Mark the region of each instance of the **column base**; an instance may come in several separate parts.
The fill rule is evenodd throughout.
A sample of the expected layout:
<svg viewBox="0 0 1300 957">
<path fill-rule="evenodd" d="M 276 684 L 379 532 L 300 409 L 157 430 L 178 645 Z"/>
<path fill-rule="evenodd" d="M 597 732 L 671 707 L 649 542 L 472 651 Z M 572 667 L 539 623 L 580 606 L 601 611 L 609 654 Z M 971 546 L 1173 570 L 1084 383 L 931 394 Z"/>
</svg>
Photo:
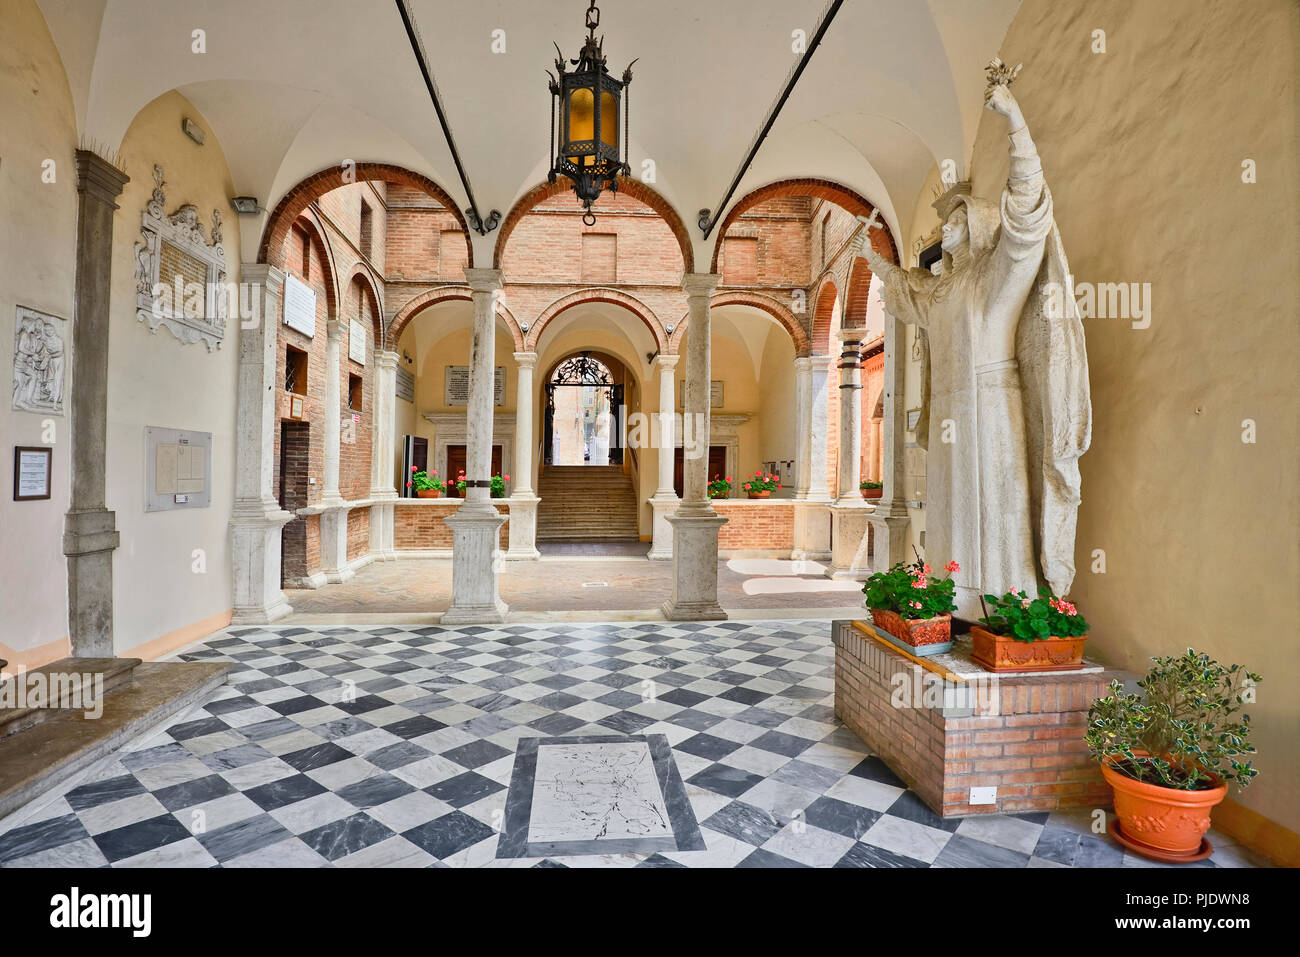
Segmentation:
<svg viewBox="0 0 1300 957">
<path fill-rule="evenodd" d="M 370 509 L 370 552 L 374 561 L 393 561 L 397 558 L 394 543 L 394 504 L 398 499 L 396 492 L 385 488 L 371 489 L 370 495 L 372 502 Z"/>
<path fill-rule="evenodd" d="M 106 509 L 79 510 L 74 508 L 66 514 L 63 551 L 67 559 L 70 645 L 73 656 L 109 658 L 115 657 L 113 621 L 113 552 L 119 545 L 120 535 L 115 526 L 115 513 Z"/>
<path fill-rule="evenodd" d="M 498 587 L 499 529 L 506 519 L 489 501 L 467 502 L 443 520 L 453 530 L 453 593 L 451 605 L 441 618 L 441 623 L 450 625 L 504 622 L 509 607 L 499 598 Z"/>
<path fill-rule="evenodd" d="M 536 546 L 536 521 L 540 498 L 530 494 L 510 495 L 507 500 L 509 511 L 509 548 L 504 557 L 508 561 L 519 561 L 536 560 L 540 558 L 540 553 Z"/>
<path fill-rule="evenodd" d="M 830 499 L 825 496 L 795 501 L 794 510 L 794 543 L 791 553 L 792 561 L 827 561 L 832 558 L 831 539 Z"/>
<path fill-rule="evenodd" d="M 680 505 L 676 513 L 666 518 L 673 530 L 674 585 L 672 595 L 660 606 L 664 617 L 670 620 L 722 620 L 728 617 L 717 601 L 718 532 L 728 520 L 707 507 L 691 509 Z"/>
<path fill-rule="evenodd" d="M 653 512 L 652 527 L 652 544 L 646 555 L 648 559 L 656 561 L 667 561 L 673 558 L 673 547 L 674 534 L 670 519 L 681 504 L 674 492 L 662 497 L 658 494 L 649 500 Z"/>
<path fill-rule="evenodd" d="M 856 501 L 839 501 L 831 507 L 832 537 L 832 550 L 831 563 L 824 573 L 830 579 L 865 581 L 872 573 L 870 558 L 870 527 L 869 518 L 874 509 L 860 498 Z"/>
<path fill-rule="evenodd" d="M 322 573 L 327 584 L 338 584 L 350 580 L 356 573 L 348 566 L 348 517 L 351 506 L 340 504 L 330 504 L 320 514 L 320 546 Z"/>
<path fill-rule="evenodd" d="M 234 591 L 232 625 L 268 624 L 293 612 L 281 588 L 281 528 L 294 518 L 291 513 L 282 509 L 273 500 L 236 502 L 232 513 L 231 532 L 231 550 Z"/>
<path fill-rule="evenodd" d="M 906 560 L 910 521 L 905 504 L 901 502 L 878 502 L 868 520 L 873 528 L 873 546 L 872 567 L 875 572 L 885 572 L 894 565 Z"/>
</svg>

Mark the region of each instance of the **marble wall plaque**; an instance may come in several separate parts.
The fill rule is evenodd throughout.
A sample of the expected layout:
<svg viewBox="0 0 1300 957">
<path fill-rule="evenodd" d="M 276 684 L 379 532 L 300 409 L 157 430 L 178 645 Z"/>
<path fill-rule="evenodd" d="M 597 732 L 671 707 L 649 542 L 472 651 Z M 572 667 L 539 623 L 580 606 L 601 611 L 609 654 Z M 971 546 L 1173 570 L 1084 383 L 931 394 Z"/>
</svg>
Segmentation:
<svg viewBox="0 0 1300 957">
<path fill-rule="evenodd" d="M 399 365 L 396 369 L 395 386 L 395 393 L 397 398 L 413 403 L 415 398 L 415 378 L 413 374 Z"/>
<path fill-rule="evenodd" d="M 146 460 L 145 465 L 146 485 L 145 506 L 147 512 L 173 509 L 207 507 L 211 497 L 211 433 L 153 427 L 145 427 Z"/>
<path fill-rule="evenodd" d="M 67 373 L 70 369 L 68 330 L 67 320 L 18 305 L 15 318 L 12 409 L 46 415 L 64 415 Z"/>
<path fill-rule="evenodd" d="M 926 450 L 912 442 L 904 448 L 904 499 L 916 507 L 921 507 L 926 500 Z"/>
<path fill-rule="evenodd" d="M 457 366 L 445 366 L 445 396 L 444 403 L 447 407 L 466 406 L 468 402 L 469 390 L 469 367 Z M 494 381 L 494 405 L 505 406 L 505 367 L 496 367 Z"/>
<path fill-rule="evenodd" d="M 285 280 L 284 288 L 283 323 L 309 337 L 314 337 L 316 329 L 316 295 L 312 288 L 290 273 Z"/>
<path fill-rule="evenodd" d="M 354 319 L 350 321 L 349 331 L 348 354 L 350 360 L 365 366 L 367 349 L 367 329 L 364 323 Z"/>
<path fill-rule="evenodd" d="M 711 380 L 710 397 L 710 409 L 719 409 L 724 407 L 724 381 L 720 380 Z M 686 395 L 686 384 L 684 380 L 679 383 L 679 404 L 682 409 L 685 409 Z"/>
</svg>

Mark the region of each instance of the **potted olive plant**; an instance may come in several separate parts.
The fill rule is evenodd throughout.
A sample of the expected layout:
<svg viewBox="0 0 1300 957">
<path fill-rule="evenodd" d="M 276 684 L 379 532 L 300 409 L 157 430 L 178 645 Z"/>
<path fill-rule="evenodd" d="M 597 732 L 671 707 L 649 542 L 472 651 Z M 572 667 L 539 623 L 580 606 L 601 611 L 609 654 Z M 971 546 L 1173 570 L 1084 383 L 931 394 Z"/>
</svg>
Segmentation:
<svg viewBox="0 0 1300 957">
<path fill-rule="evenodd" d="M 1090 626 L 1071 602 L 1053 595 L 1050 589 L 1041 586 L 1035 599 L 1013 588 L 1003 596 L 985 595 L 980 599 L 986 615 L 971 630 L 973 660 L 990 672 L 1076 671 L 1084 666 L 1083 653 Z"/>
<path fill-rule="evenodd" d="M 950 575 L 961 569 L 957 562 L 951 560 L 946 567 L 950 577 L 941 579 L 933 576 L 931 567 L 919 558 L 909 566 L 899 562 L 886 572 L 873 574 L 864 584 L 865 604 L 871 612 L 873 625 L 882 638 L 910 653 L 920 656 L 928 656 L 947 652 L 951 647 L 951 612 L 957 610 L 954 601 L 955 585 Z"/>
<path fill-rule="evenodd" d="M 1117 820 L 1111 824 L 1111 835 L 1135 852 L 1162 861 L 1191 861 L 1207 858 L 1213 849 L 1203 837 L 1211 824 L 1210 810 L 1225 798 L 1230 783 L 1244 789 L 1257 773 L 1249 761 L 1240 762 L 1238 756 L 1256 753 L 1249 741 L 1250 719 L 1241 709 L 1254 700 L 1254 687 L 1262 678 L 1236 664 L 1226 668 L 1206 655 L 1189 650 L 1182 656 L 1153 658 L 1154 667 L 1137 683 L 1140 693 L 1125 694 L 1119 681 L 1112 682 L 1109 695 L 1092 703 L 1085 742 L 1113 790 Z"/>
</svg>

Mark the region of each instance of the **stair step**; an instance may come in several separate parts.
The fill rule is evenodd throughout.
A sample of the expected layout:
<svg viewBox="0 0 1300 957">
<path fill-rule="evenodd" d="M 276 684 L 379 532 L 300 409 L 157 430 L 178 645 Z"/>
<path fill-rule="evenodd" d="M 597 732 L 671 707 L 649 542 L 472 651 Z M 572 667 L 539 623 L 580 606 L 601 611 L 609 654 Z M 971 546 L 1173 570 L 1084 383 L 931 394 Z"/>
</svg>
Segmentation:
<svg viewBox="0 0 1300 957">
<path fill-rule="evenodd" d="M 86 710 L 96 693 L 106 693 L 130 682 L 135 668 L 142 663 L 139 658 L 108 658 L 68 657 L 8 679 L 25 683 L 21 698 L 16 687 L 8 691 L 23 704 L 0 707 L 0 737 L 17 733 L 58 715 L 65 710 Z M 96 677 L 103 683 L 96 688 Z M 40 696 L 40 700 L 33 700 L 33 696 Z"/>
</svg>

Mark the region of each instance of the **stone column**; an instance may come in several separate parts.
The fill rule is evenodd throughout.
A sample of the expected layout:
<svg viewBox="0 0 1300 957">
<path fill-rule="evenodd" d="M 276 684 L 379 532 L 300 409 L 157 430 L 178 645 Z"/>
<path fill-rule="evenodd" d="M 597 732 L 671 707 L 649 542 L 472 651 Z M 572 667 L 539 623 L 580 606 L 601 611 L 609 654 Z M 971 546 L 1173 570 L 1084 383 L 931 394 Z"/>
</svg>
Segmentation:
<svg viewBox="0 0 1300 957">
<path fill-rule="evenodd" d="M 811 403 L 811 357 L 802 356 L 795 359 L 796 383 L 796 421 L 797 425 L 795 479 L 795 499 L 804 499 L 808 497 L 810 442 L 810 432 L 807 426 Z"/>
<path fill-rule="evenodd" d="M 273 490 L 275 436 L 278 425 L 275 413 L 275 397 L 284 384 L 277 381 L 278 331 L 284 272 L 261 263 L 241 265 L 240 280 L 254 287 L 254 316 L 241 319 L 238 337 L 238 363 L 236 488 L 230 528 L 233 587 L 233 625 L 262 624 L 277 620 L 292 611 L 281 588 L 281 529 L 294 516 L 280 507 Z"/>
<path fill-rule="evenodd" d="M 726 619 L 726 613 L 717 602 L 718 531 L 727 520 L 714 511 L 708 498 L 708 451 L 711 385 L 710 298 L 720 278 L 717 274 L 688 274 L 683 277 L 683 288 L 687 295 L 689 319 L 685 375 L 686 399 L 683 417 L 684 491 L 681 505 L 667 520 L 673 527 L 674 586 L 672 594 L 663 606 L 663 613 L 669 620 L 707 620 Z M 700 451 L 693 457 L 688 454 L 692 444 Z"/>
<path fill-rule="evenodd" d="M 534 396 L 533 375 L 537 359 L 536 352 L 518 352 L 514 354 L 517 366 L 515 447 L 511 493 L 509 500 L 509 549 L 506 555 L 507 560 L 533 560 L 541 557 L 536 545 L 536 522 L 539 499 L 535 494 L 532 485 L 532 454 L 535 447 L 534 426 Z"/>
<path fill-rule="evenodd" d="M 372 469 L 370 495 L 372 502 L 370 513 L 370 548 L 375 560 L 387 561 L 396 559 L 394 544 L 394 502 L 400 497 L 394 485 L 393 470 L 395 447 L 394 421 L 395 407 L 396 370 L 400 358 L 398 352 L 375 350 L 373 387 L 372 428 Z"/>
<path fill-rule="evenodd" d="M 796 560 L 823 561 L 831 558 L 831 544 L 830 495 L 827 483 L 828 379 L 833 357 L 826 355 L 812 355 L 807 360 L 807 397 L 800 423 L 806 450 L 803 468 L 803 489 L 794 508 L 794 546 L 791 557 Z"/>
<path fill-rule="evenodd" d="M 339 583 L 350 579 L 354 573 L 348 566 L 347 551 L 348 509 L 339 491 L 341 418 L 340 348 L 341 324 L 338 320 L 329 320 L 327 324 L 327 343 L 324 398 L 324 459 L 322 496 L 320 502 L 320 552 L 322 572 L 327 583 Z"/>
<path fill-rule="evenodd" d="M 474 314 L 472 336 L 467 410 L 466 501 L 445 521 L 453 530 L 453 592 L 451 604 L 440 620 L 444 624 L 489 623 L 503 621 L 508 607 L 499 597 L 497 576 L 498 532 L 505 519 L 492 504 L 490 496 L 490 477 L 494 400 L 495 306 L 502 284 L 501 270 L 468 268 L 464 271 L 472 293 Z"/>
<path fill-rule="evenodd" d="M 674 429 L 675 399 L 676 393 L 675 370 L 679 360 L 679 355 L 661 354 L 655 358 L 659 374 L 658 489 L 650 501 L 653 514 L 652 545 L 646 556 L 653 560 L 670 560 L 673 555 L 673 530 L 667 519 L 679 505 L 673 482 L 676 439 Z"/>
<path fill-rule="evenodd" d="M 882 451 L 882 494 L 869 518 L 873 531 L 873 567 L 875 571 L 884 571 L 907 556 L 910 522 L 903 494 L 904 443 L 906 426 L 904 400 L 906 334 L 904 325 L 886 312 L 884 325 Z"/>
<path fill-rule="evenodd" d="M 840 397 L 840 428 L 838 474 L 839 496 L 831 510 L 832 531 L 831 538 L 832 548 L 831 565 L 826 571 L 827 577 L 863 580 L 870 576 L 869 549 L 870 537 L 868 519 L 873 507 L 862 499 L 859 489 L 861 470 L 861 398 L 862 394 L 860 349 L 866 332 L 865 328 L 847 328 L 841 330 L 842 341 Z"/>
<path fill-rule="evenodd" d="M 69 633 L 72 656 L 115 657 L 113 625 L 113 552 L 120 542 L 113 512 L 106 509 L 105 473 L 111 273 L 115 201 L 130 178 L 93 152 L 76 150 L 78 206 L 75 260 L 75 302 L 72 329 L 70 411 L 71 473 L 71 506 L 66 516 L 63 549 L 68 562 Z"/>
</svg>

